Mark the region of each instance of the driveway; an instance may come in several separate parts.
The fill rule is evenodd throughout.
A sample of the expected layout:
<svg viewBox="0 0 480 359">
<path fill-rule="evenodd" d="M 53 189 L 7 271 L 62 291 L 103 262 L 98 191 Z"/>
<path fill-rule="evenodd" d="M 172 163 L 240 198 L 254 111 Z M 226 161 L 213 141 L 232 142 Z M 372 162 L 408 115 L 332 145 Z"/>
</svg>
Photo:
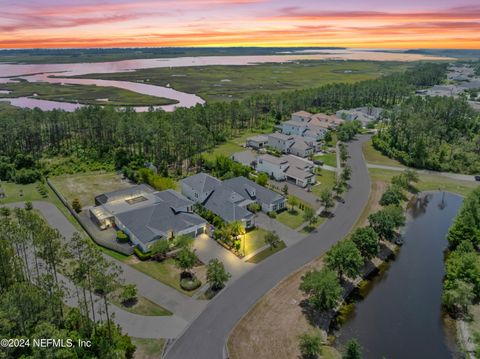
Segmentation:
<svg viewBox="0 0 480 359">
<path fill-rule="evenodd" d="M 288 193 L 295 196 L 299 198 L 303 201 L 307 203 L 315 209 L 318 209 L 321 205 L 316 196 L 311 192 L 307 192 L 306 188 L 302 188 L 292 183 L 286 181 L 278 182 L 269 179 L 268 183 L 273 186 L 281 190 L 286 184 L 288 187 Z"/>
<path fill-rule="evenodd" d="M 206 301 L 202 300 L 197 300 L 185 295 L 170 287 L 140 272 L 126 264 L 105 254 L 102 254 L 106 259 L 115 263 L 123 269 L 122 277 L 126 283 L 133 283 L 137 285 L 138 291 L 144 297 L 176 314 L 167 320 L 166 317 L 155 317 L 156 321 L 150 317 L 139 316 L 128 312 L 122 311 L 119 307 L 114 310 L 122 314 L 115 321 L 122 325 L 128 334 L 133 329 L 136 322 L 141 323 L 138 317 L 145 318 L 145 323 L 150 322 L 155 322 L 157 326 L 162 326 L 162 335 L 169 334 L 165 337 L 171 338 L 176 337 L 180 331 L 184 329 L 189 321 L 193 320 L 206 307 Z M 32 206 L 39 211 L 50 225 L 54 228 L 56 228 L 68 241 L 77 230 L 56 206 L 50 202 L 34 201 Z M 135 336 L 150 337 L 146 326 L 142 333 L 135 330 Z M 23 202 L 7 204 L 6 206 L 11 207 L 25 207 Z M 156 333 L 161 333 L 157 329 Z"/>
<path fill-rule="evenodd" d="M 230 284 L 256 265 L 252 264 L 246 263 L 230 251 L 221 246 L 217 242 L 206 235 L 200 235 L 194 242 L 194 248 L 196 249 L 196 253 L 200 260 L 207 264 L 212 259 L 216 258 L 223 262 L 225 268 L 232 276 L 228 284 Z"/>
<path fill-rule="evenodd" d="M 367 140 L 370 136 L 359 136 L 359 139 L 348 144 L 348 149 L 351 157 L 348 161 L 352 169 L 351 189 L 345 196 L 345 203 L 340 203 L 336 209 L 335 216 L 324 223 L 316 232 L 309 235 L 304 239 L 269 257 L 257 265 L 240 278 L 227 287 L 210 301 L 206 308 L 175 343 L 171 346 L 166 355 L 167 359 L 224 359 L 225 344 L 229 334 L 236 324 L 255 304 L 264 294 L 275 286 L 284 278 L 319 256 L 323 255 L 330 247 L 345 237 L 353 226 L 366 204 L 370 193 L 370 180 L 361 149 L 361 144 Z"/>
</svg>

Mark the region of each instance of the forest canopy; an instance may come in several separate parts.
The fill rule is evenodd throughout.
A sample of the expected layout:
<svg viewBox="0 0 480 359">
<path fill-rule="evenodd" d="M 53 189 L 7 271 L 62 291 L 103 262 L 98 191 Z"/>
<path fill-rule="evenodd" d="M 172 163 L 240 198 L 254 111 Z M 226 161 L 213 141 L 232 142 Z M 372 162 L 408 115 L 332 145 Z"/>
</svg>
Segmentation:
<svg viewBox="0 0 480 359">
<path fill-rule="evenodd" d="M 146 113 L 136 113 L 130 109 L 122 111 L 107 107 L 86 107 L 71 113 L 57 110 L 45 112 L 38 109 L 5 111 L 0 112 L 0 150 L 6 163 L 12 163 L 19 153 L 32 155 L 36 161 L 43 158 L 66 157 L 79 159 L 84 163 L 95 161 L 113 164 L 117 154 L 121 152 L 123 165 L 139 158 L 152 162 L 158 166 L 171 165 L 178 169 L 188 165 L 200 153 L 236 135 L 246 129 L 271 127 L 273 121 L 279 122 L 289 117 L 291 113 L 300 110 L 331 112 L 365 105 L 390 107 L 396 104 L 416 88 L 440 83 L 445 77 L 447 64 L 420 64 L 408 71 L 352 84 L 333 84 L 311 89 L 291 91 L 275 95 L 253 95 L 245 100 L 226 103 L 209 103 L 186 109 L 182 108 L 170 113 L 152 110 Z"/>
<path fill-rule="evenodd" d="M 373 146 L 388 156 L 399 160 L 407 166 L 443 171 L 448 171 L 471 174 L 480 172 L 480 114 L 474 111 L 465 99 L 461 98 L 456 99 L 448 97 L 421 97 L 415 96 L 407 99 L 391 111 L 386 117 L 390 118 L 373 139 Z"/>
</svg>

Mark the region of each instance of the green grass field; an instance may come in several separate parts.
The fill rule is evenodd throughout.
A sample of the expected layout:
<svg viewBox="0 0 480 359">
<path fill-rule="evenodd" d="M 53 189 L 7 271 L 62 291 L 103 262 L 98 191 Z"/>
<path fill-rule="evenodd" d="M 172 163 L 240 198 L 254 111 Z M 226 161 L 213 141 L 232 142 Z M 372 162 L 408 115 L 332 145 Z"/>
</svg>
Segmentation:
<svg viewBox="0 0 480 359">
<path fill-rule="evenodd" d="M 87 104 L 96 104 L 103 105 L 107 104 L 119 106 L 142 106 L 175 104 L 177 101 L 169 99 L 156 97 L 142 94 L 131 91 L 113 87 L 102 87 L 91 85 L 66 85 L 35 82 L 37 83 L 22 81 L 17 83 L 0 84 L 0 89 L 12 91 L 10 94 L 1 94 L 0 97 L 10 98 L 17 97 L 29 97 L 37 94 L 36 98 L 46 100 Z M 108 99 L 108 101 L 100 101 L 97 99 Z"/>
<path fill-rule="evenodd" d="M 329 153 L 321 155 L 318 155 L 314 157 L 315 160 L 319 160 L 324 162 L 324 164 L 328 166 L 337 167 L 337 165 L 336 152 L 334 153 Z"/>
<path fill-rule="evenodd" d="M 267 248 L 256 254 L 246 261 L 248 263 L 258 263 L 277 252 L 285 248 L 286 248 L 286 244 L 282 240 L 279 245 L 275 248 Z"/>
<path fill-rule="evenodd" d="M 135 314 L 147 316 L 169 316 L 173 314 L 166 309 L 149 300 L 141 295 L 137 295 L 137 302 L 133 305 L 129 306 L 125 306 L 121 301 L 120 296 L 120 289 L 119 292 L 113 294 L 115 295 L 110 296 L 109 301 L 118 307 L 124 310 Z"/>
<path fill-rule="evenodd" d="M 474 189 L 480 186 L 480 183 L 453 179 L 438 175 L 428 175 L 419 173 L 419 183 L 415 184 L 415 187 L 420 191 L 424 191 L 441 190 L 459 194 L 464 196 L 470 193 Z M 393 176 L 400 174 L 402 172 L 398 171 L 370 168 L 369 172 L 372 179 L 377 179 L 382 181 L 389 182 Z"/>
<path fill-rule="evenodd" d="M 313 193 L 318 196 L 319 196 L 321 192 L 325 189 L 329 189 L 330 190 L 334 187 L 336 179 L 336 172 L 326 170 L 322 170 L 320 173 L 316 175 L 317 183 L 319 183 L 315 185 L 311 188 Z"/>
<path fill-rule="evenodd" d="M 151 260 L 145 261 L 140 261 L 134 257 L 131 258 L 125 262 L 134 268 L 171 287 L 186 295 L 192 296 L 197 291 L 185 291 L 180 286 L 180 270 L 176 265 L 174 259 L 170 258 L 159 262 Z M 200 280 L 205 284 L 205 265 L 193 268 L 193 271 Z"/>
<path fill-rule="evenodd" d="M 226 101 L 242 99 L 254 93 L 277 93 L 282 91 L 317 87 L 329 83 L 349 82 L 350 83 L 368 79 L 373 79 L 383 75 L 405 70 L 410 65 L 398 62 L 348 61 L 299 61 L 290 63 L 277 64 L 271 63 L 243 66 L 207 66 L 172 68 L 162 68 L 146 69 L 132 72 L 105 74 L 84 75 L 83 78 L 91 78 L 145 82 L 156 85 L 165 86 L 169 83 L 172 88 L 184 92 L 197 94 L 208 101 Z"/>
<path fill-rule="evenodd" d="M 265 229 L 261 228 L 257 228 L 245 234 L 245 245 L 243 248 L 243 241 L 242 244 L 242 251 L 244 248 L 245 252 L 245 255 L 248 255 L 252 253 L 262 247 L 266 245 L 265 240 L 264 242 L 265 236 L 267 232 Z"/>
<path fill-rule="evenodd" d="M 406 167 L 398 161 L 390 158 L 384 155 L 379 151 L 374 148 L 371 140 L 362 143 L 362 149 L 366 162 L 371 164 L 391 166 L 400 167 Z"/>
<path fill-rule="evenodd" d="M 260 134 L 272 133 L 274 127 L 270 127 L 265 129 L 259 130 L 245 130 L 239 135 L 207 151 L 203 152 L 203 156 L 208 160 L 213 160 L 217 156 L 222 155 L 228 157 L 234 153 L 243 151 L 246 149 L 242 146 L 246 143 L 246 138 Z"/>
<path fill-rule="evenodd" d="M 136 350 L 134 356 L 135 359 L 149 359 L 158 358 L 162 355 L 164 348 L 166 340 L 164 339 L 137 338 L 133 337 L 131 339 L 133 344 L 136 346 Z"/>
</svg>

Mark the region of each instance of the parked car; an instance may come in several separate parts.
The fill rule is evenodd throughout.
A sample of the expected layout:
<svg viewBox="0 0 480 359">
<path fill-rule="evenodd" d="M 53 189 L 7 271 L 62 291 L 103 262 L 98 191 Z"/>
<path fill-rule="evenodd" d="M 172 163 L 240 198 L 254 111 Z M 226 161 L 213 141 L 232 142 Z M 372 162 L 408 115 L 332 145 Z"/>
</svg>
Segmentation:
<svg viewBox="0 0 480 359">
<path fill-rule="evenodd" d="M 480 181 L 480 175 L 475 175 L 474 177 L 476 181 Z"/>
<path fill-rule="evenodd" d="M 312 162 L 316 165 L 323 166 L 324 162 L 320 160 L 315 160 Z"/>
</svg>

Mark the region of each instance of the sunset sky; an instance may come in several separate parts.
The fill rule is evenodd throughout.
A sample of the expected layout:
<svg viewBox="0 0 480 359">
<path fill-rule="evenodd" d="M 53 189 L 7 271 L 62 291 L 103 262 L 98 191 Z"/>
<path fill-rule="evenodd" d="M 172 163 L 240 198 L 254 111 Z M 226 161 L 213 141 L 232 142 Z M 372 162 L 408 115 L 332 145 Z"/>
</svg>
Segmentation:
<svg viewBox="0 0 480 359">
<path fill-rule="evenodd" d="M 49 0 L 1 0 L 0 23 L 0 48 L 63 47 L 195 46 L 339 46 L 363 48 L 469 48 L 480 49 L 480 0 L 368 0 L 364 1 L 354 0 L 329 1 L 319 0 L 161 0 L 154 1 L 148 0 L 79 0 L 71 1 Z"/>
</svg>

